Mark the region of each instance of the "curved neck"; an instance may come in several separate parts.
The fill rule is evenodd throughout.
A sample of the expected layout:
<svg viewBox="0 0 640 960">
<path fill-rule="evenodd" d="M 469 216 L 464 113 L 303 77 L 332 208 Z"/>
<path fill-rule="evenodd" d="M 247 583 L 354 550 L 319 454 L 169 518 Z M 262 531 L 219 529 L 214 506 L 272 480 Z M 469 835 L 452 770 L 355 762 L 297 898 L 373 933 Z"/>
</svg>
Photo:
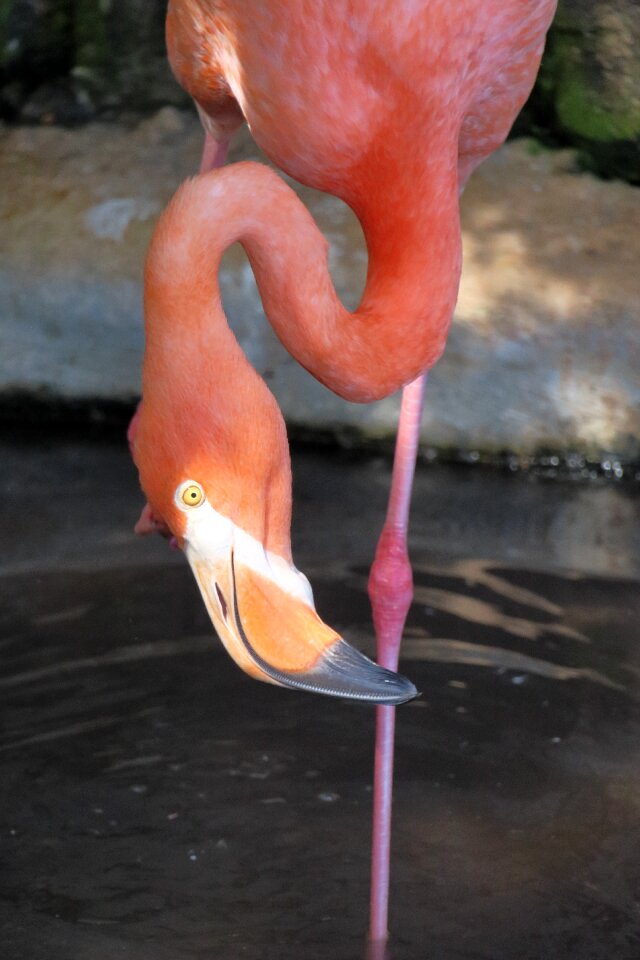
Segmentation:
<svg viewBox="0 0 640 960">
<path fill-rule="evenodd" d="M 267 167 L 248 161 L 214 171 L 184 183 L 163 215 L 151 245 L 147 263 L 147 301 L 181 302 L 183 316 L 207 319 L 200 350 L 210 344 L 210 358 L 228 354 L 240 363 L 239 350 L 222 311 L 216 272 L 223 252 L 233 242 L 240 241 L 249 257 L 268 320 L 286 349 L 323 384 L 345 399 L 364 403 L 394 392 L 433 364 L 442 353 L 457 294 L 461 262 L 457 170 L 454 156 L 400 181 L 387 177 L 378 184 L 378 191 L 353 203 L 367 241 L 369 264 L 365 291 L 356 312 L 347 312 L 336 294 L 327 265 L 327 243 L 305 207 L 283 180 Z M 153 348 L 156 329 L 147 330 Z"/>
<path fill-rule="evenodd" d="M 168 521 L 175 486 L 187 478 L 209 479 L 217 509 L 275 553 L 290 558 L 291 477 L 285 426 L 274 397 L 248 362 L 227 323 L 222 306 L 217 277 L 222 252 L 232 243 L 240 240 L 250 258 L 267 317 L 287 350 L 320 381 L 347 400 L 370 401 L 391 393 L 434 363 L 442 351 L 457 292 L 460 260 L 456 169 L 430 170 L 412 182 L 413 205 L 394 183 L 384 194 L 353 205 L 362 222 L 369 251 L 369 267 L 365 291 L 358 309 L 350 314 L 338 300 L 327 266 L 327 244 L 307 210 L 288 186 L 270 168 L 244 162 L 185 182 L 161 217 L 150 246 L 145 273 L 145 348 L 142 410 L 136 438 L 136 456 L 143 488 L 154 510 Z"/>
</svg>

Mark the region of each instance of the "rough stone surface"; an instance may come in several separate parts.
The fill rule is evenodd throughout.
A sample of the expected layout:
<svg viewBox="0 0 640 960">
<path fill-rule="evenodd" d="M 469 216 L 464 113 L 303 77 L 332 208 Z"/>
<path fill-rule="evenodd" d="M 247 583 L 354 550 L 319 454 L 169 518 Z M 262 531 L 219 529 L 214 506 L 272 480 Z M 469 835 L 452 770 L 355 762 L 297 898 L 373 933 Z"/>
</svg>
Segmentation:
<svg viewBox="0 0 640 960">
<path fill-rule="evenodd" d="M 465 267 L 460 299 L 446 355 L 431 374 L 423 430 L 423 441 L 435 447 L 488 451 L 507 449 L 526 454 L 545 448 L 638 458 L 640 451 L 640 273 L 637 268 L 640 243 L 640 191 L 621 183 L 604 183 L 573 170 L 573 154 L 536 151 L 530 142 L 513 142 L 482 167 L 470 183 L 463 204 Z M 0 174 L 4 186 L 0 208 L 0 391 L 6 396 L 18 390 L 70 399 L 132 399 L 138 392 L 142 346 L 141 277 L 144 256 L 156 216 L 180 180 L 197 168 L 201 136 L 194 118 L 167 107 L 134 129 L 94 124 L 75 131 L 25 127 L 0 134 Z M 364 407 L 345 403 L 329 393 L 285 354 L 264 319 L 251 272 L 239 246 L 226 253 L 220 279 L 225 305 L 242 345 L 277 396 L 290 423 L 376 438 L 390 435 L 396 423 L 397 397 Z M 350 307 L 356 306 L 364 281 L 367 260 L 358 223 L 343 204 L 312 191 L 299 191 L 331 244 L 331 269 L 339 294 Z M 238 145 L 232 159 L 252 153 L 246 140 Z"/>
</svg>

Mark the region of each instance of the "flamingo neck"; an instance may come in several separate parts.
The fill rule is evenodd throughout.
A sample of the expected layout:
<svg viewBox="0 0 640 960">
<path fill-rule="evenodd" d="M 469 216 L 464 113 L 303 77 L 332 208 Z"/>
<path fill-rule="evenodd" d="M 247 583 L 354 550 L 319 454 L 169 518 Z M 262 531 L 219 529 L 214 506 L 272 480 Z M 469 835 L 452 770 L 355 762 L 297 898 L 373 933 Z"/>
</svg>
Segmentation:
<svg viewBox="0 0 640 960">
<path fill-rule="evenodd" d="M 348 312 L 338 298 L 327 267 L 327 244 L 310 215 L 293 191 L 271 169 L 253 162 L 240 163 L 214 171 L 184 183 L 163 215 L 153 240 L 147 264 L 147 280 L 169 300 L 179 300 L 191 316 L 206 317 L 208 330 L 202 330 L 202 344 L 210 344 L 211 358 L 239 352 L 221 307 L 217 271 L 223 251 L 238 240 L 248 255 L 268 319 L 283 345 L 312 375 L 343 398 L 359 402 L 375 400 L 397 390 L 435 362 L 442 353 L 457 294 L 461 260 L 456 162 L 454 158 L 418 172 L 412 182 L 384 179 L 376 194 L 366 191 L 352 201 L 364 231 L 370 257 L 366 288 L 357 311 Z"/>
<path fill-rule="evenodd" d="M 415 204 L 390 177 L 384 193 L 351 198 L 363 226 L 370 255 L 366 288 L 357 311 L 347 312 L 336 294 L 327 265 L 327 243 L 296 194 L 270 168 L 254 163 L 242 163 L 197 177 L 183 184 L 162 216 L 152 239 L 145 271 L 146 350 L 143 371 L 143 405 L 136 445 L 143 489 L 159 515 L 164 516 L 175 485 L 190 477 L 203 484 L 210 476 L 216 509 L 275 553 L 290 559 L 290 463 L 283 419 L 272 394 L 244 356 L 223 312 L 217 276 L 221 257 L 228 245 L 240 240 L 252 265 L 267 317 L 287 350 L 321 382 L 347 400 L 366 402 L 390 394 L 436 361 L 442 352 L 457 292 L 460 252 L 455 164 L 414 177 Z"/>
</svg>

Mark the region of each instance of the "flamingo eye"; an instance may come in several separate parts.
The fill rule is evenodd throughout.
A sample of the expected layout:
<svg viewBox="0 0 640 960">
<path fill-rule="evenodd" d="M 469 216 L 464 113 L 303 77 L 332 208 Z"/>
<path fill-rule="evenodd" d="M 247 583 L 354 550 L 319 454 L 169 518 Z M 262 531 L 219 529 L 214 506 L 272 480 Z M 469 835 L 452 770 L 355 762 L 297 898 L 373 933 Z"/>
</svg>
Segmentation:
<svg viewBox="0 0 640 960">
<path fill-rule="evenodd" d="M 184 486 L 180 493 L 180 499 L 186 506 L 193 507 L 199 506 L 205 500 L 205 494 L 200 484 L 190 482 Z"/>
</svg>

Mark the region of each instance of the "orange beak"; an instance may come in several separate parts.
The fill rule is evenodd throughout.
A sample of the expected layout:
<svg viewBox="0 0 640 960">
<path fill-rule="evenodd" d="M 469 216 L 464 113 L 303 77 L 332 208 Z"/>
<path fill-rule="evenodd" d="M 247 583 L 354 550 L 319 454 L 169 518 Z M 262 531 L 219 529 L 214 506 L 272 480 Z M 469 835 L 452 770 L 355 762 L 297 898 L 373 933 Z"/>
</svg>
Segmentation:
<svg viewBox="0 0 640 960">
<path fill-rule="evenodd" d="M 273 579 L 236 560 L 232 549 L 227 559 L 204 560 L 202 556 L 190 558 L 191 565 L 212 621 L 226 649 L 243 670 L 255 678 L 282 686 L 333 696 L 391 705 L 410 700 L 418 694 L 410 680 L 377 665 L 347 643 L 321 620 L 312 605 L 286 591 Z"/>
</svg>

